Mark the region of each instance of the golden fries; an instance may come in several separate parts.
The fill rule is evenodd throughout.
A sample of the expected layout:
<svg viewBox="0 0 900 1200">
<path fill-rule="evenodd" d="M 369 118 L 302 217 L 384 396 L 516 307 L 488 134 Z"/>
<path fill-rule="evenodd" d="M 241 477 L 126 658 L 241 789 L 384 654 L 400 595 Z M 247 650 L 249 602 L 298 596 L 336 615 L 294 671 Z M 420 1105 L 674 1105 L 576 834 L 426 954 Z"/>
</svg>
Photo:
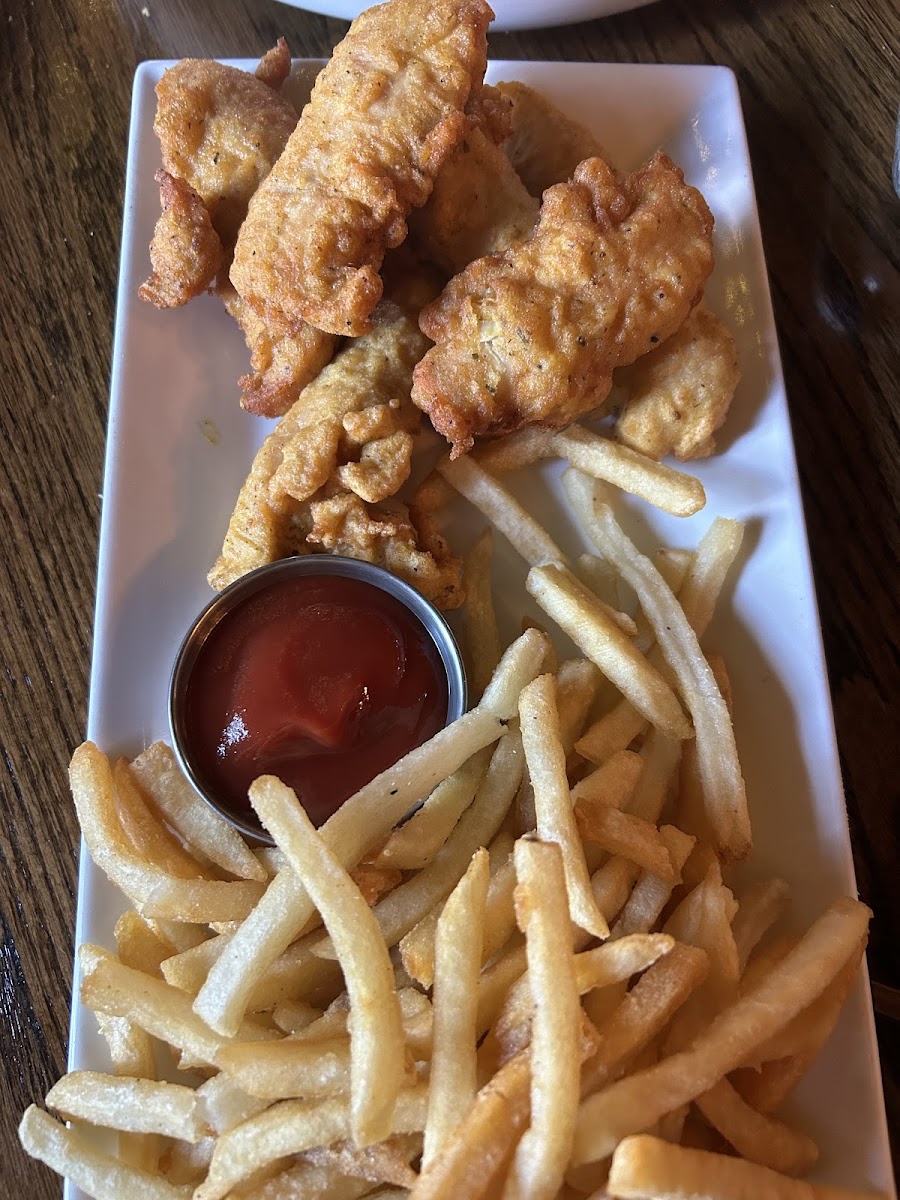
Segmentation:
<svg viewBox="0 0 900 1200">
<path fill-rule="evenodd" d="M 484 849 L 476 851 L 465 874 L 449 897 L 437 922 L 435 941 L 433 1040 L 428 1109 L 422 1158 L 424 1169 L 474 1102 L 476 1091 L 476 1049 L 477 985 L 481 967 L 484 913 L 488 884 L 488 856 Z"/>
<path fill-rule="evenodd" d="M 565 884 L 573 919 L 583 930 L 599 937 L 606 937 L 609 931 L 605 918 L 598 908 L 591 891 L 587 869 L 573 814 L 559 727 L 555 682 L 552 676 L 543 675 L 523 689 L 520 701 L 520 719 L 523 746 L 534 792 L 538 836 L 561 847 Z"/>
<path fill-rule="evenodd" d="M 351 1129 L 356 1143 L 360 1148 L 385 1139 L 391 1132 L 394 1106 L 405 1077 L 402 1022 L 389 956 L 371 909 L 341 864 L 315 829 L 291 790 L 272 777 L 264 777 L 251 786 L 250 797 L 257 814 L 287 858 L 322 917 L 336 948 L 350 1000 L 351 1102 Z"/>
<path fill-rule="evenodd" d="M 516 904 L 519 922 L 526 935 L 529 983 L 534 1005 L 531 1034 L 530 1124 L 519 1143 L 508 1176 L 504 1196 L 535 1200 L 551 1200 L 560 1188 L 571 1151 L 578 1105 L 580 1011 L 573 956 L 563 857 L 556 845 L 522 839 L 516 844 L 515 857 L 517 879 Z"/>
</svg>

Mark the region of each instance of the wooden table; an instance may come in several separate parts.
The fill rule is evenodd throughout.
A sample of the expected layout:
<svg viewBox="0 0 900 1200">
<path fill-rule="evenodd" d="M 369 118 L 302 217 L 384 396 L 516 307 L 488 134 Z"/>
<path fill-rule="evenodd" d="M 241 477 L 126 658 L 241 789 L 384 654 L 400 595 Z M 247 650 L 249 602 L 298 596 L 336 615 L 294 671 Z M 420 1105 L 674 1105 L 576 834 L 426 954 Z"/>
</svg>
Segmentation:
<svg viewBox="0 0 900 1200">
<path fill-rule="evenodd" d="M 325 56 L 347 27 L 267 0 L 57 0 L 1 0 L 0 5 L 0 165 L 3 479 L 0 604 L 4 640 L 0 730 L 3 751 L 0 904 L 3 966 L 0 1089 L 4 1197 L 57 1197 L 59 1181 L 20 1154 L 14 1132 L 21 1110 L 48 1089 L 65 1067 L 77 867 L 77 831 L 65 784 L 66 762 L 85 729 L 101 481 L 131 82 L 135 65 L 145 58 L 258 55 L 284 33 L 296 56 Z M 900 556 L 896 502 L 900 462 L 898 438 L 898 201 L 890 183 L 896 119 L 900 11 L 887 0 L 691 0 L 669 0 L 617 18 L 531 33 L 492 35 L 493 57 L 726 64 L 737 72 L 745 112 L 804 491 L 861 894 L 876 911 L 869 962 L 874 980 L 900 987 L 900 842 L 897 567 Z M 879 1032 L 890 1125 L 900 1131 L 900 1025 L 881 1017 Z"/>
</svg>

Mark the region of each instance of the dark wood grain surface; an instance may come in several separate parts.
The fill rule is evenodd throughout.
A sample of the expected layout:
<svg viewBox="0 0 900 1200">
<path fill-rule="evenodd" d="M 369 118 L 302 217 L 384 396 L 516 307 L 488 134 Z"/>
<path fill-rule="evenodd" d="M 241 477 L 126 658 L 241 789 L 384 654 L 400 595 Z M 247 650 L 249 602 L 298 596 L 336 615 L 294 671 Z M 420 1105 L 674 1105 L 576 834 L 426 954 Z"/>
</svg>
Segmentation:
<svg viewBox="0 0 900 1200">
<path fill-rule="evenodd" d="M 145 58 L 258 55 L 283 32 L 295 56 L 325 56 L 347 26 L 266 0 L 0 0 L 0 276 L 2 479 L 0 483 L 0 609 L 4 644 L 0 710 L 2 1012 L 0 1068 L 0 1197 L 58 1197 L 60 1182 L 20 1153 L 14 1132 L 21 1110 L 47 1090 L 65 1066 L 77 870 L 77 831 L 65 784 L 67 761 L 85 729 L 103 453 L 131 82 L 136 64 Z M 493 57 L 724 64 L 736 71 L 745 112 L 804 492 L 861 895 L 876 910 L 869 963 L 875 981 L 900 988 L 900 851 L 898 611 L 898 357 L 900 205 L 890 183 L 898 102 L 900 11 L 890 0 L 664 0 L 659 4 L 605 21 L 490 38 Z M 900 1131 L 900 1034 L 896 1023 L 880 1018 L 879 1033 L 890 1126 Z"/>
</svg>

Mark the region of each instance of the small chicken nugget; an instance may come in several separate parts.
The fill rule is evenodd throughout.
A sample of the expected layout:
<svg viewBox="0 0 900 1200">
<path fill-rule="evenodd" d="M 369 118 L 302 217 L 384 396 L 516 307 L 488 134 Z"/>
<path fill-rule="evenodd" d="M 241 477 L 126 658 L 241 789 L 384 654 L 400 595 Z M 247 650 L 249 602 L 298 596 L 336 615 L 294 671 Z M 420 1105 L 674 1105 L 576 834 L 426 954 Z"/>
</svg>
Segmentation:
<svg viewBox="0 0 900 1200">
<path fill-rule="evenodd" d="M 164 170 L 159 170 L 154 177 L 160 186 L 162 213 L 158 220 L 150 247 L 152 274 L 139 290 L 140 298 L 162 308 L 180 307 L 209 289 L 223 265 L 225 256 L 222 244 L 202 199 L 188 183 Z"/>
<path fill-rule="evenodd" d="M 717 316 L 702 303 L 694 309 L 680 328 L 658 348 L 638 359 L 626 373 L 627 398 L 617 418 L 615 429 L 618 440 L 638 451 L 657 460 L 671 453 L 683 461 L 711 454 L 715 447 L 713 434 L 724 422 L 741 375 L 736 344 L 729 330 Z"/>
</svg>

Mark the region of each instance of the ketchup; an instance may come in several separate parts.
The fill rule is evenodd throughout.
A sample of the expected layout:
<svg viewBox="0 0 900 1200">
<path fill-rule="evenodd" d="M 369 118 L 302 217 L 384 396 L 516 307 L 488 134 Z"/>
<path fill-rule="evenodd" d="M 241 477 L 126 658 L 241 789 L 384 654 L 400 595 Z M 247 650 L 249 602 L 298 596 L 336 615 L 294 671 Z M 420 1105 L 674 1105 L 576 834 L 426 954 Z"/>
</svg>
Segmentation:
<svg viewBox="0 0 900 1200">
<path fill-rule="evenodd" d="M 257 823 L 247 795 L 250 783 L 262 774 L 274 774 L 294 789 L 315 825 L 321 825 L 351 794 L 442 728 L 447 718 L 448 692 L 446 674 L 434 642 L 416 617 L 397 598 L 359 579 L 330 575 L 291 578 L 278 581 L 251 596 L 223 616 L 202 646 L 187 685 L 185 729 L 197 773 L 205 788 L 238 817 Z"/>
</svg>

